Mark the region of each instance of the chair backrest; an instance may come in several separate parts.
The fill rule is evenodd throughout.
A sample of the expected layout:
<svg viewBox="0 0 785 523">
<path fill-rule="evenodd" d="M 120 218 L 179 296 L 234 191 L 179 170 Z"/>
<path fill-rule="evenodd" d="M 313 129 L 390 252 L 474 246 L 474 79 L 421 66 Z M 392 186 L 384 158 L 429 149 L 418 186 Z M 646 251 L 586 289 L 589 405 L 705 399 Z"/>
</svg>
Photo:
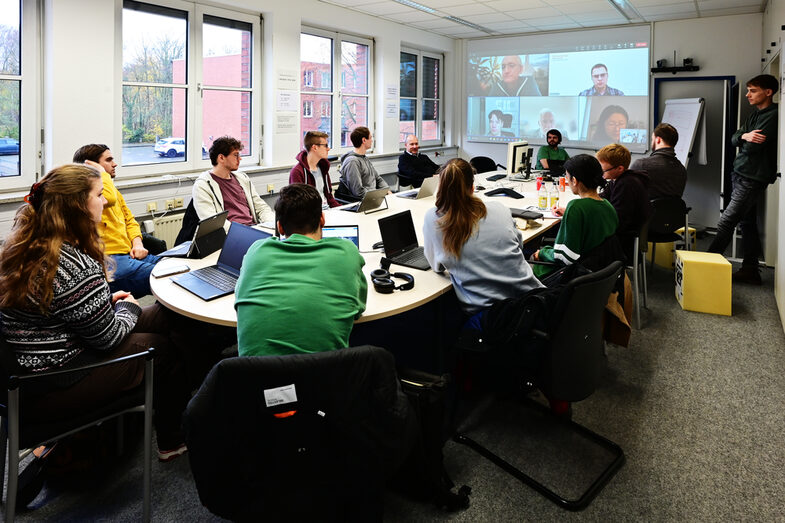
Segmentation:
<svg viewBox="0 0 785 523">
<path fill-rule="evenodd" d="M 192 240 L 197 226 L 199 222 L 199 219 L 194 206 L 193 200 L 191 200 L 186 208 L 183 219 L 183 224 L 175 240 L 175 245 L 178 245 L 186 241 Z"/>
<path fill-rule="evenodd" d="M 622 262 L 616 261 L 601 270 L 575 278 L 565 288 L 559 300 L 567 300 L 566 306 L 560 306 L 555 309 L 563 312 L 550 339 L 550 350 L 546 351 L 543 363 L 540 368 L 539 377 L 548 397 L 566 401 L 580 401 L 587 397 L 595 390 L 605 363 L 602 319 L 608 298 L 624 267 Z"/>
<path fill-rule="evenodd" d="M 412 419 L 406 398 L 400 390 L 392 355 L 381 348 L 364 346 L 312 354 L 234 358 L 223 360 L 214 367 L 186 409 L 184 423 L 191 467 L 202 503 L 216 515 L 235 520 L 358 520 L 377 519 L 386 474 L 398 465 L 410 444 L 408 433 Z"/>
<path fill-rule="evenodd" d="M 488 157 L 482 156 L 479 156 L 471 158 L 470 163 L 477 173 L 481 173 L 495 171 L 497 170 L 497 166 L 496 162 L 492 159 Z"/>
<path fill-rule="evenodd" d="M 653 211 L 652 215 L 649 221 L 648 231 L 653 234 L 669 234 L 674 232 L 685 225 L 685 217 L 687 213 L 687 207 L 683 199 L 676 197 L 662 197 L 651 200 Z"/>
</svg>

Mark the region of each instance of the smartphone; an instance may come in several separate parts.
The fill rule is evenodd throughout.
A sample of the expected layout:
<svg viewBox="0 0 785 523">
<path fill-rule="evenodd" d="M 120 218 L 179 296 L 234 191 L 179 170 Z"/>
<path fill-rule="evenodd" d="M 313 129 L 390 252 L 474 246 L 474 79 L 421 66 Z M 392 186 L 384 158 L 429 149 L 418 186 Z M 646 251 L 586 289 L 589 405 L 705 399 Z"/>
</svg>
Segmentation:
<svg viewBox="0 0 785 523">
<path fill-rule="evenodd" d="M 157 266 L 153 269 L 152 274 L 153 277 L 158 278 L 164 277 L 186 272 L 190 270 L 190 266 L 183 264 L 179 265 L 169 266 Z"/>
</svg>

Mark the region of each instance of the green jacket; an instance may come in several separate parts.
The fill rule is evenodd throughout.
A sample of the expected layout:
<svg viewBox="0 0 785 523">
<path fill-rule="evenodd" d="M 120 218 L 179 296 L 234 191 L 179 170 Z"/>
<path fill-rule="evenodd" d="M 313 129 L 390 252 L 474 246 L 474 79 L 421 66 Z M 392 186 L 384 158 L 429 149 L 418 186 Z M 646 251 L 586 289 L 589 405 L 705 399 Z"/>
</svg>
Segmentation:
<svg viewBox="0 0 785 523">
<path fill-rule="evenodd" d="M 772 183 L 776 180 L 777 166 L 778 126 L 778 105 L 773 103 L 768 107 L 762 110 L 754 110 L 741 127 L 734 134 L 731 139 L 733 145 L 739 148 L 739 152 L 734 161 L 733 168 L 736 173 L 747 178 L 767 183 Z M 765 142 L 759 144 L 745 141 L 741 139 L 742 134 L 758 129 L 766 136 Z"/>
</svg>

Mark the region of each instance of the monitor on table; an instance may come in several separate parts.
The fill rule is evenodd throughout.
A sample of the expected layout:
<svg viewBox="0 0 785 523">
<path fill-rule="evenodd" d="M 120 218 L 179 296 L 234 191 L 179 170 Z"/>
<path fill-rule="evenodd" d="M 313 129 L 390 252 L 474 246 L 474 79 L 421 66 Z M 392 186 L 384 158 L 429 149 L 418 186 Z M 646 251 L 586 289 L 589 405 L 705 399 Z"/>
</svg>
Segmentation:
<svg viewBox="0 0 785 523">
<path fill-rule="evenodd" d="M 530 156 L 528 142 L 524 140 L 508 143 L 507 160 L 507 175 L 519 174 L 525 171 Z"/>
</svg>

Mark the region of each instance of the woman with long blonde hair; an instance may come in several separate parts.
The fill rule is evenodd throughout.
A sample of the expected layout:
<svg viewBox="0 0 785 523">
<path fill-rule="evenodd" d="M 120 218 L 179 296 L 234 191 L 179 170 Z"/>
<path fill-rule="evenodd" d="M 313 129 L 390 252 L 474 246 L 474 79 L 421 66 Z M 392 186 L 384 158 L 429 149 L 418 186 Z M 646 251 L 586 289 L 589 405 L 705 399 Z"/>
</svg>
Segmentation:
<svg viewBox="0 0 785 523">
<path fill-rule="evenodd" d="M 183 347 L 177 347 L 168 333 L 179 328 L 176 316 L 156 304 L 142 309 L 130 293 L 122 291 L 111 293 L 107 282 L 103 247 L 97 229 L 105 202 L 100 173 L 90 166 L 71 164 L 55 168 L 31 188 L 16 216 L 13 228 L 0 253 L 0 328 L 22 371 L 34 372 L 60 368 L 65 364 L 82 365 L 134 353 L 155 347 L 154 415 L 160 458 L 164 462 L 186 451 L 180 427 L 181 414 L 189 398 L 189 391 L 181 365 Z M 84 409 L 93 409 L 142 383 L 145 361 L 135 360 L 99 368 L 66 378 L 52 376 L 42 390 L 24 392 L 23 398 L 33 417 L 50 420 L 72 417 Z"/>
<path fill-rule="evenodd" d="M 484 202 L 474 195 L 474 172 L 470 164 L 462 159 L 454 159 L 447 162 L 439 171 L 440 181 L 435 207 L 427 212 L 423 227 L 425 255 L 434 271 L 441 272 L 448 271 L 458 299 L 464 312 L 471 317 L 470 325 L 478 330 L 479 319 L 493 303 L 507 298 L 519 296 L 542 285 L 534 276 L 531 268 L 524 258 L 522 236 L 516 228 L 509 209 L 498 202 Z"/>
</svg>

